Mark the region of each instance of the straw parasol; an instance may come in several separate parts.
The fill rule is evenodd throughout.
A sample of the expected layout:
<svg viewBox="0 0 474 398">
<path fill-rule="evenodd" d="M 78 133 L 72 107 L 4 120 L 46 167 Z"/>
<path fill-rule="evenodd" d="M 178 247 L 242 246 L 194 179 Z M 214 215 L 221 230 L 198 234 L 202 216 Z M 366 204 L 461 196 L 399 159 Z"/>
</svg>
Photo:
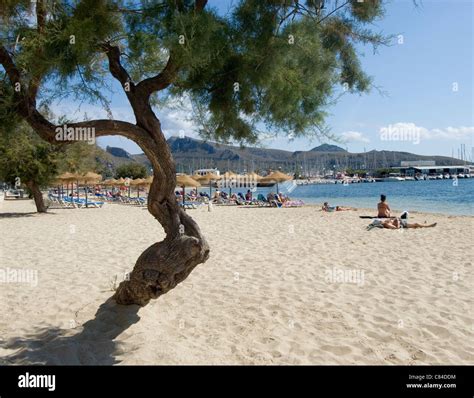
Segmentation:
<svg viewBox="0 0 474 398">
<path fill-rule="evenodd" d="M 137 197 L 139 197 L 140 189 L 140 187 L 145 185 L 147 184 L 145 179 L 138 178 L 133 180 L 129 183 L 133 186 L 137 187 Z"/>
<path fill-rule="evenodd" d="M 176 177 L 177 186 L 184 187 L 199 187 L 202 185 L 197 181 L 195 180 L 191 177 L 187 175 L 180 175 Z"/>
<path fill-rule="evenodd" d="M 254 172 L 250 172 L 252 173 L 248 173 L 244 176 L 248 177 L 248 179 L 256 181 L 260 181 L 263 177 Z"/>
<path fill-rule="evenodd" d="M 113 178 L 109 178 L 111 179 L 107 179 L 101 182 L 100 185 L 101 185 L 105 188 L 106 194 L 107 197 L 107 186 L 109 186 L 113 187 L 116 183 L 117 180 Z"/>
<path fill-rule="evenodd" d="M 179 186 L 183 188 L 183 205 L 185 201 L 185 187 L 200 187 L 201 185 L 200 183 L 189 176 L 187 175 L 177 175 L 176 180 L 177 186 Z"/>
<path fill-rule="evenodd" d="M 91 183 L 97 183 L 102 179 L 101 175 L 90 171 L 84 174 L 79 176 L 78 180 L 78 184 L 79 183 L 85 186 L 85 191 L 86 209 L 88 206 L 88 184 Z"/>
<path fill-rule="evenodd" d="M 117 180 L 113 178 L 109 179 L 107 179 L 101 182 L 101 185 L 108 186 L 112 186 L 116 184 Z"/>
<path fill-rule="evenodd" d="M 69 172 L 65 172 L 57 177 L 54 183 L 57 184 L 61 184 L 61 188 L 65 182 L 67 187 L 66 191 L 66 195 L 67 193 L 68 195 L 69 183 L 76 181 L 78 176 L 79 175 L 75 174 Z"/>
<path fill-rule="evenodd" d="M 98 183 L 102 178 L 103 177 L 99 174 L 92 172 L 88 172 L 84 174 L 79 176 L 78 180 L 83 184 L 86 185 L 90 183 Z"/>
<path fill-rule="evenodd" d="M 271 183 L 273 183 L 272 182 L 277 184 L 277 193 L 279 193 L 279 188 L 278 184 L 285 181 L 292 180 L 292 177 L 289 176 L 279 171 L 271 172 L 268 176 L 261 178 L 260 182 Z"/>
<path fill-rule="evenodd" d="M 244 180 L 246 183 L 246 185 L 250 187 L 255 188 L 258 186 L 258 183 L 263 177 L 254 172 L 252 172 L 244 175 L 243 176 Z"/>
<path fill-rule="evenodd" d="M 146 184 L 145 179 L 139 178 L 131 180 L 130 184 L 133 186 L 141 186 Z"/>
<path fill-rule="evenodd" d="M 57 180 L 66 181 L 72 181 L 76 179 L 77 179 L 77 175 L 74 174 L 69 172 L 65 172 L 57 177 Z"/>
<path fill-rule="evenodd" d="M 236 178 L 237 176 L 237 174 L 231 171 L 228 171 L 224 173 L 223 176 L 224 179 L 229 179 Z"/>
<path fill-rule="evenodd" d="M 121 186 L 125 184 L 126 180 L 125 179 L 121 177 L 121 179 L 120 177 L 117 181 L 116 179 L 116 184 L 117 186 Z"/>
</svg>

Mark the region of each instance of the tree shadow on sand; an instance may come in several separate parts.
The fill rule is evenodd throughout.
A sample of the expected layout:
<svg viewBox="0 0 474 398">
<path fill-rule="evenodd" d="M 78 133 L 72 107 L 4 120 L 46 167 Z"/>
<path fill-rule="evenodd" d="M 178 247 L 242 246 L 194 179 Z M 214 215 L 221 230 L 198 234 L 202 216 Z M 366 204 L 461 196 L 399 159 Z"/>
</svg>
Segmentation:
<svg viewBox="0 0 474 398">
<path fill-rule="evenodd" d="M 111 365 L 119 363 L 115 357 L 119 348 L 114 340 L 123 332 L 139 320 L 138 311 L 141 307 L 135 305 L 127 306 L 117 305 L 113 299 L 108 299 L 97 311 L 94 318 L 88 321 L 78 328 L 83 328 L 79 333 L 72 335 L 70 331 L 58 328 L 51 328 L 41 329 L 25 338 L 13 338 L 0 343 L 0 349 L 15 350 L 15 353 L 3 357 L 0 361 L 1 365 L 13 364 L 18 365 L 40 364 L 49 365 Z"/>
<path fill-rule="evenodd" d="M 0 213 L 0 219 L 3 218 L 16 218 L 27 217 L 31 217 L 38 214 L 37 212 L 10 212 L 8 213 Z M 44 213 L 47 214 L 49 213 Z"/>
</svg>

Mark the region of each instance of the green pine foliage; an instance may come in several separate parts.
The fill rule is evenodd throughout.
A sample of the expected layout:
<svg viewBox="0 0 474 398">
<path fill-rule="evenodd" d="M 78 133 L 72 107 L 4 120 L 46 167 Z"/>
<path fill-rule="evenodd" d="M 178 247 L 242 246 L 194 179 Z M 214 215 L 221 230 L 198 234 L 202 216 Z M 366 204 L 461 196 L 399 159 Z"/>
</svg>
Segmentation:
<svg viewBox="0 0 474 398">
<path fill-rule="evenodd" d="M 46 187 L 57 175 L 59 155 L 59 148 L 53 146 L 43 141 L 24 123 L 20 123 L 13 129 L 6 130 L 0 126 L 0 180 L 13 185 L 17 182 L 24 184 L 28 182 L 34 182 L 39 186 Z"/>
<path fill-rule="evenodd" d="M 160 73 L 170 58 L 177 71 L 172 84 L 165 90 L 152 96 L 158 118 L 159 107 L 183 98 L 190 99 L 194 111 L 193 118 L 199 123 L 203 137 L 225 142 L 256 143 L 259 137 L 258 125 L 293 138 L 300 135 L 326 135 L 328 131 L 324 121 L 330 104 L 341 90 L 354 93 L 363 93 L 371 88 L 371 80 L 362 69 L 357 48 L 358 43 L 377 45 L 387 43 L 387 38 L 371 30 L 371 23 L 383 16 L 383 0 L 348 1 L 312 0 L 237 0 L 227 14 L 221 15 L 207 5 L 201 12 L 195 10 L 197 1 L 185 0 L 68 0 L 58 1 L 38 0 L 36 10 L 42 10 L 46 16 L 44 27 L 39 32 L 34 20 L 35 11 L 29 1 L 4 0 L 0 9 L 0 44 L 11 52 L 17 65 L 26 71 L 31 82 L 40 75 L 42 83 L 39 100 L 48 104 L 55 99 L 69 96 L 94 103 L 98 101 L 108 109 L 113 85 L 104 51 L 104 43 L 120 46 L 122 63 L 135 83 Z M 0 119 L 7 111 L 7 105 L 0 101 Z M 0 80 L 0 90 L 5 91 L 6 78 Z"/>
</svg>

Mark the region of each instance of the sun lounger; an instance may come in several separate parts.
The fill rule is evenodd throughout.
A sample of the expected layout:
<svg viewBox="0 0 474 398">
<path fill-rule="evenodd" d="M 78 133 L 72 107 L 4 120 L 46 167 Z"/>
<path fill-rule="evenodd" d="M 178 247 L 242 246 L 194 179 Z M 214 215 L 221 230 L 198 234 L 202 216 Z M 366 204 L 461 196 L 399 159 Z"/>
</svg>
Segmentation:
<svg viewBox="0 0 474 398">
<path fill-rule="evenodd" d="M 300 200 L 290 200 L 283 202 L 283 203 L 281 207 L 300 207 L 304 206 L 304 202 Z"/>
<path fill-rule="evenodd" d="M 186 202 L 182 203 L 182 202 L 178 204 L 185 209 L 197 209 L 197 207 L 196 203 L 192 202 Z"/>
</svg>

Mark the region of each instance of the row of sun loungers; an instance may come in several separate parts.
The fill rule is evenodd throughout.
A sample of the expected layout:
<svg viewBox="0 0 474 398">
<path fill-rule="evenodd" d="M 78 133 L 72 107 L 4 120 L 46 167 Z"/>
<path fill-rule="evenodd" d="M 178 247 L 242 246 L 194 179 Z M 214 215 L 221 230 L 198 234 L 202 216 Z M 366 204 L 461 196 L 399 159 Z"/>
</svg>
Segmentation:
<svg viewBox="0 0 474 398">
<path fill-rule="evenodd" d="M 81 198 L 73 198 L 64 196 L 60 196 L 49 194 L 48 197 L 51 200 L 52 204 L 61 208 L 83 208 L 87 207 L 96 208 L 101 208 L 105 202 L 101 201 L 97 201 L 92 199 L 88 200 Z"/>
<path fill-rule="evenodd" d="M 279 202 L 275 200 L 270 201 L 263 195 L 259 193 L 257 199 L 250 200 L 246 200 L 241 197 L 236 199 L 232 199 L 222 198 L 213 199 L 213 203 L 219 205 L 238 205 L 246 207 L 277 207 L 281 208 L 294 207 L 300 207 L 304 205 L 304 202 L 300 200 L 287 200 L 283 202 Z"/>
<path fill-rule="evenodd" d="M 111 203 L 127 204 L 139 206 L 146 206 L 147 204 L 147 199 L 144 197 L 129 197 L 125 196 L 109 197 L 105 197 L 104 195 L 104 200 L 105 200 Z"/>
<path fill-rule="evenodd" d="M 147 199 L 144 197 L 131 197 L 123 196 L 112 197 L 96 193 L 95 197 L 101 200 L 97 200 L 93 197 L 87 201 L 83 198 L 73 198 L 66 196 L 60 196 L 50 193 L 48 196 L 54 207 L 63 208 L 81 208 L 85 207 L 100 208 L 106 203 L 115 203 L 132 205 L 137 206 L 147 206 Z M 269 201 L 264 195 L 259 194 L 257 198 L 250 201 L 241 198 L 235 199 L 230 199 L 221 197 L 216 199 L 211 199 L 212 203 L 216 205 L 228 206 L 259 207 L 278 207 L 282 208 L 295 207 L 300 207 L 304 205 L 304 202 L 299 200 L 289 200 L 282 202 L 274 201 Z M 184 203 L 181 196 L 177 196 L 177 200 L 180 206 L 185 209 L 196 209 L 201 205 L 208 203 L 209 199 L 206 196 L 192 197 L 186 194 Z"/>
</svg>

